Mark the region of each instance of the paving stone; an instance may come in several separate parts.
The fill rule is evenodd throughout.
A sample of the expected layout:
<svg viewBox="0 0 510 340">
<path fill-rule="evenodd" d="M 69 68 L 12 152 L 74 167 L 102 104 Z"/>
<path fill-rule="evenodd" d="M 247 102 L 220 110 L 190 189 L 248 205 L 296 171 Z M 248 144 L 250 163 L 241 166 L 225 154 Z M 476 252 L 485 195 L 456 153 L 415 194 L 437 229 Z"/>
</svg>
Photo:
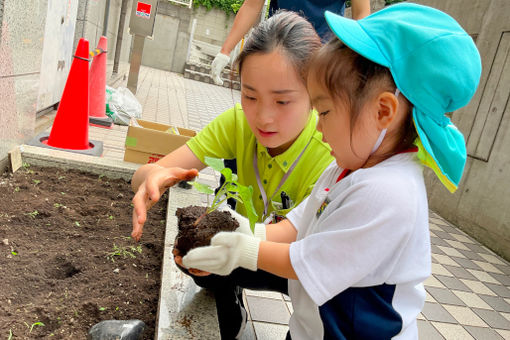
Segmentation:
<svg viewBox="0 0 510 340">
<path fill-rule="evenodd" d="M 478 244 L 464 244 L 473 251 L 477 253 L 491 254 L 488 251 Z"/>
<path fill-rule="evenodd" d="M 506 302 L 503 298 L 499 297 L 483 295 L 480 295 L 481 300 L 482 299 L 488 304 L 496 311 L 509 313 L 510 311 L 510 304 Z"/>
<path fill-rule="evenodd" d="M 471 292 L 471 291 L 463 282 L 458 279 L 454 277 L 451 277 L 439 275 L 435 275 L 436 278 L 447 287 L 450 289 Z"/>
<path fill-rule="evenodd" d="M 474 293 L 478 294 L 482 294 L 496 296 L 496 294 L 488 287 L 489 283 L 484 283 L 477 280 L 469 280 L 461 279 L 462 282 L 471 289 Z"/>
<path fill-rule="evenodd" d="M 422 312 L 426 319 L 430 321 L 436 321 L 453 323 L 457 323 L 456 319 L 448 313 L 448 311 L 439 304 L 435 303 L 425 302 Z"/>
<path fill-rule="evenodd" d="M 479 266 L 472 261 L 471 260 L 457 257 L 452 257 L 451 259 L 457 263 L 458 263 L 458 265 L 466 269 L 468 269 L 483 270 Z"/>
<path fill-rule="evenodd" d="M 255 332 L 257 339 L 285 339 L 286 335 L 288 331 L 288 326 L 284 325 L 267 323 L 257 322 L 253 322 L 253 327 L 254 325 Z"/>
<path fill-rule="evenodd" d="M 495 279 L 492 275 L 484 271 L 469 269 L 467 269 L 470 273 L 474 275 L 477 279 L 485 283 L 501 284 L 500 283 L 500 282 Z"/>
<path fill-rule="evenodd" d="M 479 261 L 473 260 L 472 262 L 477 265 L 483 270 L 492 274 L 504 274 L 492 264 L 485 261 Z"/>
<path fill-rule="evenodd" d="M 491 310 L 492 308 L 483 300 L 477 294 L 463 291 L 458 291 L 454 290 L 453 293 L 458 297 L 469 307 L 473 308 L 477 308 Z"/>
<path fill-rule="evenodd" d="M 469 272 L 465 269 L 461 267 L 450 266 L 448 265 L 444 265 L 445 268 L 452 274 L 457 278 L 461 279 L 476 280 L 476 277 Z"/>
<path fill-rule="evenodd" d="M 431 244 L 431 252 L 434 254 L 445 255 L 445 253 L 437 246 L 433 244 Z"/>
<path fill-rule="evenodd" d="M 461 325 L 465 326 L 467 325 L 471 326 L 484 327 L 488 327 L 488 325 L 468 307 L 467 307 L 445 305 L 443 306 Z"/>
<path fill-rule="evenodd" d="M 492 291 L 498 295 L 499 296 L 505 298 L 510 298 L 510 290 L 509 288 L 502 285 L 498 285 L 490 283 L 486 283 L 485 285 Z"/>
<path fill-rule="evenodd" d="M 486 322 L 490 327 L 500 329 L 510 330 L 510 321 L 505 318 L 498 313 L 498 312 L 491 310 L 482 309 L 476 308 L 471 309 Z"/>
<path fill-rule="evenodd" d="M 491 273 L 492 278 L 493 277 L 503 285 L 508 286 L 510 286 L 510 275 L 500 274 L 495 273 Z"/>
<path fill-rule="evenodd" d="M 454 275 L 445 267 L 448 265 L 443 265 L 436 263 L 432 263 L 431 266 L 431 270 L 433 275 L 440 275 L 453 277 Z M 454 268 L 456 267 L 450 266 L 449 265 L 450 268 Z"/>
<path fill-rule="evenodd" d="M 456 240 L 450 233 L 443 231 L 434 231 L 435 236 L 436 235 L 443 240 L 449 240 L 456 241 Z M 449 244 L 448 245 L 449 247 Z"/>
<path fill-rule="evenodd" d="M 500 270 L 507 275 L 510 275 L 510 265 L 504 264 L 506 265 L 501 265 L 495 264 L 496 267 Z"/>
<path fill-rule="evenodd" d="M 477 340 L 504 340 L 497 332 L 489 328 L 479 327 L 468 326 L 464 326 L 465 329 Z"/>
<path fill-rule="evenodd" d="M 444 337 L 440 335 L 440 333 L 434 328 L 430 322 L 421 320 L 418 320 L 417 322 L 419 339 L 436 340 L 444 340 Z"/>
<path fill-rule="evenodd" d="M 448 247 L 449 245 L 449 244 L 445 242 L 445 241 L 438 237 L 431 236 L 431 244 L 434 245 L 439 246 L 443 246 Z"/>
<path fill-rule="evenodd" d="M 247 295 L 246 297 L 249 307 L 252 321 L 265 322 L 269 322 L 278 323 L 284 325 L 288 325 L 290 314 L 283 300 L 277 300 L 251 296 Z"/>
<path fill-rule="evenodd" d="M 465 303 L 458 297 L 449 290 L 450 289 L 431 287 L 426 287 L 427 292 L 438 302 L 442 304 L 448 304 L 461 306 L 465 306 Z"/>
<path fill-rule="evenodd" d="M 459 250 L 460 254 L 461 253 L 467 258 L 471 260 L 474 260 L 483 261 L 483 259 L 479 254 L 474 252 L 470 250 L 469 251 L 463 250 Z"/>
<path fill-rule="evenodd" d="M 464 340 L 473 339 L 465 329 L 461 325 L 453 324 L 438 322 L 432 322 L 433 325 L 446 340 Z"/>
<path fill-rule="evenodd" d="M 454 257 L 464 258 L 464 255 L 461 253 L 455 248 L 449 245 L 448 247 L 440 246 L 438 246 L 445 254 L 449 256 Z M 450 242 L 452 242 L 451 240 Z"/>
</svg>

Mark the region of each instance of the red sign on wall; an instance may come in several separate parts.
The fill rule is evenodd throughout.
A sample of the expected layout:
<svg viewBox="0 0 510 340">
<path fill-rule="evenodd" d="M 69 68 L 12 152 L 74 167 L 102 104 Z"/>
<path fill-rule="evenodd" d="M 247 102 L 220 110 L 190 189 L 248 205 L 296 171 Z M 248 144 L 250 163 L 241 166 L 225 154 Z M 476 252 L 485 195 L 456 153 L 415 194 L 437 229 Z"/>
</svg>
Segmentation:
<svg viewBox="0 0 510 340">
<path fill-rule="evenodd" d="M 141 17 L 146 19 L 150 19 L 151 9 L 152 6 L 149 4 L 141 2 L 137 2 L 136 15 L 136 16 Z"/>
</svg>

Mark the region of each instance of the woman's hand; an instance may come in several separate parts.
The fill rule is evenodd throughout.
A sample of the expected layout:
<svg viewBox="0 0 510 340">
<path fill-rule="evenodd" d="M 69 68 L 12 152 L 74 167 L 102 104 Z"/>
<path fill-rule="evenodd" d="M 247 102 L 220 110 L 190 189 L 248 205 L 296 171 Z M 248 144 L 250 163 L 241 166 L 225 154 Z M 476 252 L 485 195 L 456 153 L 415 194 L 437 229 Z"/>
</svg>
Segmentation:
<svg viewBox="0 0 510 340">
<path fill-rule="evenodd" d="M 178 249 L 174 247 L 172 252 L 174 256 L 174 260 L 177 266 L 179 266 L 181 269 L 186 270 L 191 274 L 195 276 L 201 277 L 210 275 L 211 273 L 197 269 L 191 268 L 187 269 L 182 263 L 182 257 Z"/>
<path fill-rule="evenodd" d="M 145 179 L 139 187 L 132 201 L 134 206 L 133 211 L 133 220 L 132 218 L 133 230 L 131 236 L 137 241 L 139 241 L 142 235 L 143 227 L 147 217 L 147 211 L 157 202 L 158 202 L 163 193 L 170 187 L 183 180 L 190 180 L 198 175 L 198 170 L 194 169 L 189 169 L 189 170 L 176 167 L 168 168 L 156 164 L 150 165 L 152 168 L 146 175 Z"/>
</svg>

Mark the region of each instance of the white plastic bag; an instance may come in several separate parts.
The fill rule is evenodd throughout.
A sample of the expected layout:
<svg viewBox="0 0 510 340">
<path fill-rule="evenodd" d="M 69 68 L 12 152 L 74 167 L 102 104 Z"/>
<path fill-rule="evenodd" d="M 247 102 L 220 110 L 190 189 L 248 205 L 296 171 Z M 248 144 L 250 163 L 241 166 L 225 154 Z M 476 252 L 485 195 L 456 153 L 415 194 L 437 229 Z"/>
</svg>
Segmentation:
<svg viewBox="0 0 510 340">
<path fill-rule="evenodd" d="M 141 118 L 142 112 L 142 106 L 130 90 L 124 87 L 120 87 L 116 89 L 106 86 L 106 114 L 112 119 L 115 124 L 128 126 L 131 118 Z"/>
</svg>

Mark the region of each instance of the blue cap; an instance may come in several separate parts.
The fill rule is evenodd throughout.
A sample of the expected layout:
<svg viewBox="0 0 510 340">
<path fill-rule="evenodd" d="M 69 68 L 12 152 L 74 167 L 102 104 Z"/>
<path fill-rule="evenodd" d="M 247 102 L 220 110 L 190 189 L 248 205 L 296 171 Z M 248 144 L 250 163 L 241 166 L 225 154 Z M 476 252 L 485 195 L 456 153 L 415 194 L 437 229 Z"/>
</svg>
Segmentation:
<svg viewBox="0 0 510 340">
<path fill-rule="evenodd" d="M 421 161 L 433 169 L 443 184 L 451 191 L 455 191 L 460 181 L 467 157 L 464 137 L 445 114 L 467 105 L 476 91 L 481 76 L 481 61 L 479 53 L 472 39 L 454 19 L 445 13 L 430 7 L 408 3 L 403 3 L 387 7 L 369 16 L 357 21 L 345 18 L 330 12 L 325 12 L 325 17 L 331 29 L 342 42 L 357 53 L 374 62 L 389 68 L 398 88 L 413 104 L 413 118 L 419 138 L 417 143 L 421 150 L 418 155 Z"/>
</svg>

